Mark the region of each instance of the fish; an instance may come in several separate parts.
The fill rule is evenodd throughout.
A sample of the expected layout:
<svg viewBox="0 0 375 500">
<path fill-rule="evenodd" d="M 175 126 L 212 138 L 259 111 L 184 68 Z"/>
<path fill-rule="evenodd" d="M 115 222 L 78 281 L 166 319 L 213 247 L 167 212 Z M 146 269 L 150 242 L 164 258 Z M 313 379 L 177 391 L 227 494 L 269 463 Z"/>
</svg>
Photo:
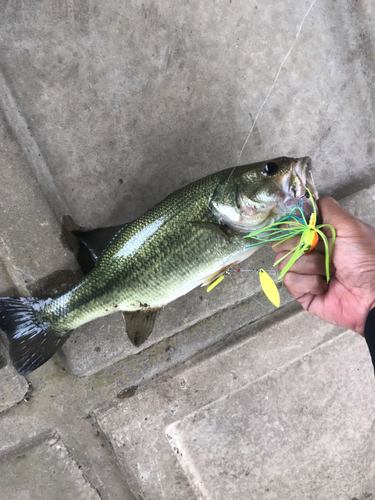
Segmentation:
<svg viewBox="0 0 375 500">
<path fill-rule="evenodd" d="M 92 320 L 121 310 L 124 316 L 127 334 L 132 344 L 138 347 L 148 339 L 161 308 L 200 285 L 210 285 L 231 267 L 246 259 L 257 250 L 258 246 L 252 247 L 244 236 L 250 232 L 273 223 L 290 212 L 306 193 L 307 186 L 313 196 L 317 194 L 311 172 L 311 161 L 310 157 L 294 158 L 281 157 L 270 160 L 228 168 L 202 178 L 177 190 L 133 222 L 117 226 L 78 233 L 75 234 L 89 250 L 96 266 L 68 291 L 55 298 L 39 299 L 35 297 L 0 297 L 0 328 L 5 332 L 9 345 L 10 358 L 18 372 L 25 376 L 44 364 L 63 344 L 73 330 Z"/>
</svg>

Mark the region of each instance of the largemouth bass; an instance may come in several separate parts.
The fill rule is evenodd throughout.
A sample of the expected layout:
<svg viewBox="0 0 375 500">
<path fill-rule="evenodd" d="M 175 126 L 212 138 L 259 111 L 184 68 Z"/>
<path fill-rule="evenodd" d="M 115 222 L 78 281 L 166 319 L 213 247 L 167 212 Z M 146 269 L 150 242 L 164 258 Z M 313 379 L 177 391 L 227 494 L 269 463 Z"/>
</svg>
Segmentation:
<svg viewBox="0 0 375 500">
<path fill-rule="evenodd" d="M 283 157 L 252 164 L 226 169 L 192 183 L 173 193 L 135 221 L 124 225 L 82 233 L 78 235 L 91 252 L 97 266 L 69 291 L 56 298 L 44 300 L 33 298 L 0 298 L 0 327 L 7 334 L 11 359 L 20 374 L 26 375 L 47 361 L 65 341 L 72 330 L 90 321 L 117 311 L 123 311 L 128 337 L 137 347 L 146 340 L 152 331 L 159 309 L 202 284 L 208 284 L 225 272 L 228 268 L 241 262 L 257 250 L 259 246 L 247 248 L 251 242 L 243 237 L 249 232 L 266 226 L 286 215 L 306 193 L 305 186 L 317 197 L 310 171 L 311 162 L 308 157 L 296 159 Z"/>
</svg>

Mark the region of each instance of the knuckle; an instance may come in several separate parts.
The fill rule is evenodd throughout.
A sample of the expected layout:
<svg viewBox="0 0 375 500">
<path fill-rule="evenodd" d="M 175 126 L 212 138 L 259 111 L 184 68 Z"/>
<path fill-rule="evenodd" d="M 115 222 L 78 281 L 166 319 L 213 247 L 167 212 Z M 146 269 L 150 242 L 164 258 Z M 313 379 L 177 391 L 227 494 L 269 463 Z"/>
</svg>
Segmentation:
<svg viewBox="0 0 375 500">
<path fill-rule="evenodd" d="M 311 293 L 316 294 L 320 294 L 324 292 L 325 288 L 325 283 L 321 276 L 315 275 L 310 278 L 312 278 L 311 287 Z"/>
<path fill-rule="evenodd" d="M 287 272 L 284 277 L 284 284 L 291 293 L 295 285 L 295 277 L 294 273 Z"/>
</svg>

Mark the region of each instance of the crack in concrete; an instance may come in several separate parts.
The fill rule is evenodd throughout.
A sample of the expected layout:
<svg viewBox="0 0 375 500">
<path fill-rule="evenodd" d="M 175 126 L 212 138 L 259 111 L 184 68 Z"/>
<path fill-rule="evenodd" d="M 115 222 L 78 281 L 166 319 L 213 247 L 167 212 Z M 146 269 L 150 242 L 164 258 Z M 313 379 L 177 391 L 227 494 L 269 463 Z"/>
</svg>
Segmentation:
<svg viewBox="0 0 375 500">
<path fill-rule="evenodd" d="M 1 70 L 0 71 L 0 109 L 3 113 L 4 117 L 10 128 L 16 140 L 27 160 L 28 164 L 31 168 L 33 174 L 41 188 L 44 196 L 58 222 L 63 215 L 68 213 L 68 208 L 54 180 L 50 170 L 35 139 L 30 131 L 27 121 L 20 111 L 16 100 L 11 91 Z"/>
</svg>

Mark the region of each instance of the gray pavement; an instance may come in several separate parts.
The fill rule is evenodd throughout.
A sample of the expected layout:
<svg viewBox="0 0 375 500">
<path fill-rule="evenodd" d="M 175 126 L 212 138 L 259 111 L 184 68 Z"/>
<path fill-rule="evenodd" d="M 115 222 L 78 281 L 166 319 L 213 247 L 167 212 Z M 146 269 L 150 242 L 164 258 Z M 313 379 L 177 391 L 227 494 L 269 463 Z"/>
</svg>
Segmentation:
<svg viewBox="0 0 375 500">
<path fill-rule="evenodd" d="M 321 194 L 333 194 L 359 218 L 375 226 L 374 152 L 374 7 L 369 0 L 345 4 L 326 0 L 274 2 L 217 1 L 105 2 L 78 0 L 63 3 L 54 1 L 28 3 L 2 2 L 0 24 L 0 291 L 4 295 L 53 295 L 77 282 L 81 272 L 62 228 L 63 217 L 72 226 L 88 229 L 132 220 L 176 189 L 204 175 L 229 166 L 284 155 L 313 157 L 315 182 Z M 260 291 L 255 269 L 272 269 L 272 251 L 263 248 L 240 267 L 248 272 L 229 276 L 209 294 L 199 288 L 164 308 L 149 341 L 138 349 L 129 344 L 120 314 L 90 323 L 75 332 L 58 355 L 26 379 L 16 374 L 0 339 L 0 499 L 167 499 L 254 499 L 369 500 L 375 498 L 373 432 L 374 396 L 373 372 L 364 341 L 354 334 L 323 323 L 300 311 L 282 286 L 282 307 L 276 313 Z"/>
</svg>

